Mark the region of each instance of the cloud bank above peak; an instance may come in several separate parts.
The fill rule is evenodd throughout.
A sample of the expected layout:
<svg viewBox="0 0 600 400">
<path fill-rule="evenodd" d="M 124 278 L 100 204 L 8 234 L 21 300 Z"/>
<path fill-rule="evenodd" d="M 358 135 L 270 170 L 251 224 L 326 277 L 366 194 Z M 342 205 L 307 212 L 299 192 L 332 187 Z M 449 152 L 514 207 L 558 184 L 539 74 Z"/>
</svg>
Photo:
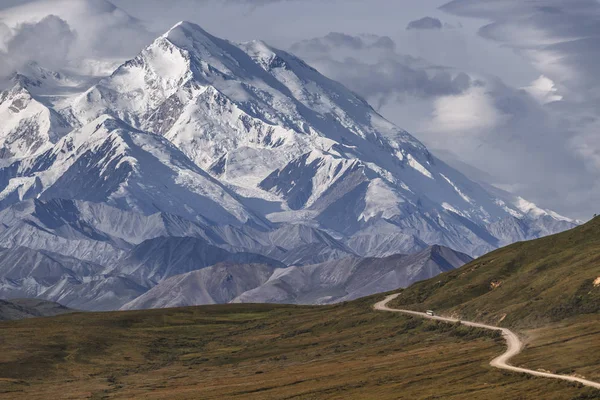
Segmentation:
<svg viewBox="0 0 600 400">
<path fill-rule="evenodd" d="M 37 22 L 26 22 L 18 24 L 12 29 L 7 25 L 0 22 L 0 29 L 2 41 L 0 45 L 0 76 L 5 76 L 32 61 L 33 56 L 41 63 L 50 68 L 59 68 L 63 66 L 64 60 L 69 57 L 71 49 L 77 39 L 77 35 L 64 20 L 54 15 L 47 15 Z"/>
<path fill-rule="evenodd" d="M 85 66 L 97 74 L 109 73 L 113 65 L 132 57 L 148 43 L 181 19 L 196 22 L 213 34 L 235 41 L 259 39 L 297 54 L 321 71 L 365 97 L 385 116 L 412 133 L 445 158 L 469 164 L 483 172 L 487 182 L 516 192 L 542 206 L 576 218 L 587 219 L 600 199 L 600 185 L 596 177 L 600 171 L 600 141 L 597 137 L 600 104 L 596 66 L 600 56 L 599 2 L 593 0 L 550 0 L 527 2 L 516 0 L 407 0 L 400 2 L 389 0 L 227 0 L 143 0 L 4 0 L 0 6 L 0 74 L 6 74 L 31 60 L 55 69 Z M 82 60 L 105 60 L 91 67 Z"/>
<path fill-rule="evenodd" d="M 441 7 L 444 11 L 459 16 L 482 18 L 491 21 L 480 28 L 478 35 L 512 49 L 540 72 L 540 78 L 524 89 L 544 104 L 542 109 L 553 123 L 547 129 L 557 132 L 555 136 L 559 139 L 555 144 L 557 159 L 548 160 L 547 164 L 558 161 L 561 166 L 569 160 L 568 166 L 573 167 L 559 170 L 554 178 L 555 184 L 562 192 L 555 194 L 571 213 L 586 212 L 588 219 L 595 205 L 600 199 L 598 175 L 600 171 L 600 142 L 597 133 L 600 128 L 599 112 L 600 108 L 600 82 L 598 78 L 597 66 L 600 59 L 600 2 L 593 0 L 553 0 L 526 2 L 515 0 L 493 0 L 484 2 L 473 0 L 454 0 Z M 541 143 L 547 133 L 542 124 L 531 124 L 527 133 Z"/>
<path fill-rule="evenodd" d="M 291 51 L 308 61 L 320 71 L 342 82 L 351 89 L 374 102 L 377 107 L 403 96 L 413 96 L 419 98 L 432 98 L 445 95 L 458 95 L 468 90 L 471 86 L 480 84 L 467 74 L 451 68 L 432 64 L 423 59 L 396 52 L 397 45 L 390 37 L 371 34 L 350 35 L 336 32 L 332 32 L 324 36 L 301 41 L 290 46 Z"/>
<path fill-rule="evenodd" d="M 104 74 L 117 63 L 134 55 L 155 38 L 155 33 L 149 32 L 141 22 L 107 0 L 43 0 L 23 2 L 17 5 L 0 10 L 0 61 L 0 77 L 5 77 L 29 62 L 34 61 L 49 68 L 60 70 L 65 68 L 80 67 L 87 60 L 93 60 L 97 67 L 101 61 L 107 62 L 109 66 L 98 71 L 85 72 Z"/>
</svg>

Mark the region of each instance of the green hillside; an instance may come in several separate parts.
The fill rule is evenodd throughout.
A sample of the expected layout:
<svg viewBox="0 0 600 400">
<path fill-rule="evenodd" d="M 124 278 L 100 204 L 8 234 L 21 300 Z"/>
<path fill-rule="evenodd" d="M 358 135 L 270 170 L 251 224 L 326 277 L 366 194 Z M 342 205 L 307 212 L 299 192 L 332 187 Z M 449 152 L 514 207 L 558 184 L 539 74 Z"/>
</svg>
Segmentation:
<svg viewBox="0 0 600 400">
<path fill-rule="evenodd" d="M 587 224 L 563 233 L 533 241 L 515 244 L 488 254 L 456 270 L 416 284 L 407 289 L 392 303 L 392 307 L 419 310 L 432 309 L 441 314 L 469 320 L 510 327 L 520 335 L 526 346 L 525 350 L 513 360 L 514 364 L 532 369 L 539 369 L 564 374 L 575 374 L 600 382 L 600 218 L 596 218 Z"/>
<path fill-rule="evenodd" d="M 600 217 L 586 224 L 566 232 L 537 240 L 515 244 L 488 254 L 460 268 L 427 281 L 420 282 L 403 291 L 401 296 L 394 302 L 393 306 L 424 310 L 431 308 L 468 319 L 488 322 L 493 324 L 521 328 L 541 327 L 573 317 L 588 315 L 591 319 L 597 317 L 600 310 L 600 263 Z"/>
</svg>

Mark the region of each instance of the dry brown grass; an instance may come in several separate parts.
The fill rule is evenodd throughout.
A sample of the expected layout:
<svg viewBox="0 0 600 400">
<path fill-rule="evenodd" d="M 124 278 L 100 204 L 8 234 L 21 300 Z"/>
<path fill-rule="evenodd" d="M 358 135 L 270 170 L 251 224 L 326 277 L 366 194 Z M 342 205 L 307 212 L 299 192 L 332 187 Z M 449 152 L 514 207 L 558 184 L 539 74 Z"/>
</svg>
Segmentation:
<svg viewBox="0 0 600 400">
<path fill-rule="evenodd" d="M 572 318 L 546 327 L 524 331 L 525 337 L 527 338 L 526 347 L 523 353 L 514 359 L 514 363 L 531 369 L 542 369 L 561 374 L 571 374 L 600 382 L 600 315 L 588 315 L 576 318 Z"/>
<path fill-rule="evenodd" d="M 448 325 L 434 323 L 390 313 L 372 311 L 370 306 L 377 299 L 371 298 L 338 306 L 306 307 L 263 305 L 233 305 L 112 313 L 77 314 L 51 318 L 4 323 L 0 325 L 0 399 L 113 399 L 120 398 L 169 399 L 532 399 L 558 399 L 593 398 L 598 392 L 566 383 L 504 372 L 489 368 L 488 361 L 503 350 L 503 342 L 478 331 L 464 331 Z"/>
</svg>

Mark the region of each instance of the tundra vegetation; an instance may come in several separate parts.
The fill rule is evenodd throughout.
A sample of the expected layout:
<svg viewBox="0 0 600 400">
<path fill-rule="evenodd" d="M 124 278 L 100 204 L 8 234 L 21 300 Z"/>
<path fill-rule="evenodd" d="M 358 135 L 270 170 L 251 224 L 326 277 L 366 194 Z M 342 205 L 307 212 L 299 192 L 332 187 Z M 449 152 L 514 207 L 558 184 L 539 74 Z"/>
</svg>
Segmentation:
<svg viewBox="0 0 600 400">
<path fill-rule="evenodd" d="M 425 320 L 393 313 L 376 312 L 370 307 L 383 296 L 374 296 L 351 302 L 324 307 L 244 304 L 105 313 L 76 313 L 56 317 L 3 322 L 0 344 L 0 399 L 90 398 L 95 399 L 131 398 L 160 399 L 315 399 L 406 399 L 429 398 L 460 399 L 518 398 L 523 399 L 585 399 L 600 395 L 597 391 L 571 384 L 500 371 L 489 367 L 489 361 L 504 350 L 504 341 L 494 332 Z"/>
</svg>

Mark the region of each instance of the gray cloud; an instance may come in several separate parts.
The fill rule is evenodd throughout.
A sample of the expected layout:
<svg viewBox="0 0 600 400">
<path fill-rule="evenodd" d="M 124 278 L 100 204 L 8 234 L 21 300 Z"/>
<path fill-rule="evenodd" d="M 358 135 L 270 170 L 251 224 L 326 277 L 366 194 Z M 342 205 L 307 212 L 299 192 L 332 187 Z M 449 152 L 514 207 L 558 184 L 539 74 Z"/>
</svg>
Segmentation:
<svg viewBox="0 0 600 400">
<path fill-rule="evenodd" d="M 397 53 L 395 42 L 389 37 L 370 34 L 356 36 L 340 33 L 329 33 L 323 37 L 302 41 L 291 46 L 291 51 L 305 59 L 326 75 L 341 82 L 364 97 L 372 99 L 380 106 L 393 98 L 396 99 L 405 94 L 420 97 L 433 97 L 459 94 L 471 87 L 474 83 L 470 76 L 465 73 L 453 71 L 452 69 L 429 65 L 422 60 L 410 56 Z"/>
<path fill-rule="evenodd" d="M 312 52 L 321 53 L 326 53 L 342 49 L 348 49 L 357 51 L 361 50 L 376 49 L 394 51 L 396 47 L 395 43 L 389 36 L 381 36 L 369 34 L 364 34 L 359 36 L 355 36 L 343 33 L 335 32 L 331 32 L 323 37 L 315 38 L 294 43 L 291 47 L 292 52 L 308 54 Z"/>
<path fill-rule="evenodd" d="M 511 154 L 511 162 L 522 165 L 523 175 L 530 175 L 530 168 L 537 170 L 539 174 L 526 178 L 515 174 L 514 182 L 526 182 L 524 192 L 534 198 L 546 195 L 546 203 L 565 213 L 585 218 L 596 212 L 593 206 L 600 201 L 600 143 L 597 133 L 600 128 L 598 113 L 600 106 L 600 82 L 597 78 L 597 66 L 600 61 L 600 3 L 594 0 L 546 0 L 542 6 L 539 2 L 526 2 L 515 0 L 493 0 L 486 2 L 471 0 L 455 0 L 442 7 L 446 11 L 457 15 L 481 18 L 493 21 L 480 29 L 479 33 L 482 37 L 499 42 L 509 47 L 526 59 L 553 85 L 553 91 L 550 95 L 551 101 L 541 105 L 536 109 L 505 101 L 505 106 L 520 108 L 521 112 L 517 117 L 520 123 L 509 127 L 518 138 L 517 145 L 531 149 L 528 154 Z M 529 159 L 530 155 L 536 155 L 536 159 Z"/>
<path fill-rule="evenodd" d="M 435 70 L 415 68 L 393 58 L 383 59 L 371 65 L 355 58 L 348 58 L 340 62 L 333 60 L 320 60 L 321 68 L 324 62 L 328 62 L 327 69 L 328 75 L 343 83 L 366 98 L 379 95 L 392 95 L 402 93 L 423 97 L 435 97 L 445 95 L 454 95 L 462 93 L 472 85 L 472 79 L 465 73 L 452 74 L 447 70 Z"/>
<path fill-rule="evenodd" d="M 438 29 L 436 30 L 442 29 L 443 25 L 441 21 L 437 18 L 429 17 L 423 17 L 423 18 L 409 22 L 406 28 L 408 30 L 433 30 Z"/>
<path fill-rule="evenodd" d="M 328 52 L 337 47 L 346 47 L 352 49 L 359 50 L 367 47 L 362 38 L 341 33 L 336 32 L 332 32 L 321 38 L 315 38 L 296 43 L 291 46 L 291 50 L 295 52 Z"/>
<path fill-rule="evenodd" d="M 484 18 L 494 21 L 481 28 L 479 32 L 483 37 L 507 44 L 529 59 L 546 75 L 565 89 L 576 91 L 589 89 L 589 85 L 600 86 L 600 82 L 596 79 L 597 73 L 597 63 L 600 57 L 600 3 L 595 0 L 547 0 L 543 6 L 536 2 L 524 2 L 516 0 L 501 1 L 497 0 L 482 3 L 471 0 L 455 0 L 442 7 L 446 11 L 460 15 Z"/>
<path fill-rule="evenodd" d="M 65 21 L 54 15 L 50 15 L 35 23 L 22 23 L 12 30 L 5 25 L 0 30 L 5 32 L 4 39 L 4 50 L 0 55 L 0 76 L 5 76 L 31 61 L 36 61 L 50 68 L 56 68 L 64 65 L 65 60 L 69 58 L 69 54 L 77 36 Z"/>
<path fill-rule="evenodd" d="M 141 22 L 119 9 L 106 0 L 96 0 L 92 1 L 54 0 L 55 1 L 22 2 L 20 7 L 7 10 L 0 15 L 0 77 L 6 77 L 33 60 L 43 67 L 58 70 L 75 66 L 79 68 L 89 59 L 93 59 L 87 72 L 92 73 L 91 69 L 102 69 L 105 62 L 108 66 L 135 55 L 155 38 L 156 34 L 148 32 Z"/>
<path fill-rule="evenodd" d="M 426 126 L 428 141 L 437 148 L 449 149 L 463 161 L 484 169 L 495 177 L 495 183 L 507 188 L 516 188 L 518 193 L 527 198 L 539 199 L 545 197 L 548 204 L 563 211 L 575 212 L 565 208 L 563 202 L 565 191 L 576 192 L 580 186 L 579 180 L 572 177 L 577 176 L 589 178 L 584 161 L 569 149 L 570 135 L 561 117 L 535 99 L 525 91 L 512 88 L 497 79 L 489 79 L 484 88 L 474 88 L 462 95 L 445 98 L 437 102 L 433 120 Z"/>
<path fill-rule="evenodd" d="M 28 3 L 35 1 L 36 0 L 3 0 L 0 4 L 0 10 L 9 8 Z"/>
</svg>

